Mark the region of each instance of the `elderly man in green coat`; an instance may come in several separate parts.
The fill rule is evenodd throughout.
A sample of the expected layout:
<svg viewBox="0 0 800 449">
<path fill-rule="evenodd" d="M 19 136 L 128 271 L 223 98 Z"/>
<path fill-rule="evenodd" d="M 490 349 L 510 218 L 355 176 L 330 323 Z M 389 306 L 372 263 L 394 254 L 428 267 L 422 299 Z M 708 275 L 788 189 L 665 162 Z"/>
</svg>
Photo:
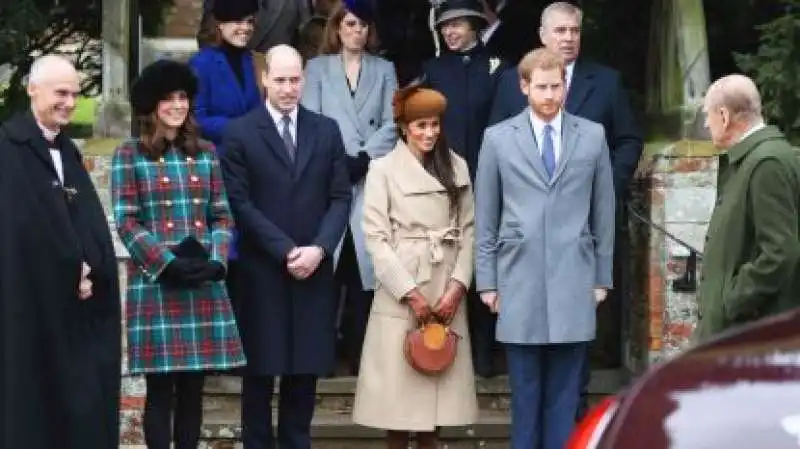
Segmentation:
<svg viewBox="0 0 800 449">
<path fill-rule="evenodd" d="M 765 125 L 761 113 L 761 99 L 753 80 L 741 75 L 730 75 L 717 80 L 709 89 L 704 102 L 706 121 L 714 145 L 722 151 L 719 157 L 717 199 L 707 233 L 703 271 L 699 293 L 700 319 L 696 334 L 698 341 L 705 340 L 726 329 L 795 307 L 800 304 L 800 236 L 800 153 L 791 147 L 782 133 L 775 127 Z"/>
</svg>

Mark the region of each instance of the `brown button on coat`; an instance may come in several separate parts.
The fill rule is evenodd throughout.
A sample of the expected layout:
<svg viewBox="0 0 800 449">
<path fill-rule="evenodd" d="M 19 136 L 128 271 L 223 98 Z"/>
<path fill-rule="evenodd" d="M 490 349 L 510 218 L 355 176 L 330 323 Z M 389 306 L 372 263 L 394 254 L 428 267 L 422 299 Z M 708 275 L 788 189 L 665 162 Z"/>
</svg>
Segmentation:
<svg viewBox="0 0 800 449">
<path fill-rule="evenodd" d="M 410 308 L 399 299 L 412 288 L 419 288 L 432 307 L 453 278 L 468 287 L 472 278 L 474 235 L 474 203 L 467 164 L 453 152 L 456 184 L 462 188 L 458 216 L 451 216 L 448 197 L 443 186 L 423 168 L 401 140 L 391 153 L 372 162 L 366 180 L 363 225 L 367 249 L 373 260 L 377 282 L 374 300 L 366 332 L 354 408 L 354 421 L 359 425 L 392 430 L 430 431 L 439 426 L 460 426 L 474 423 L 477 417 L 477 403 L 466 316 L 466 304 L 461 304 L 451 326 L 461 337 L 455 363 L 448 371 L 434 378 L 419 374 L 408 365 L 402 352 L 405 333 L 416 325 Z"/>
</svg>

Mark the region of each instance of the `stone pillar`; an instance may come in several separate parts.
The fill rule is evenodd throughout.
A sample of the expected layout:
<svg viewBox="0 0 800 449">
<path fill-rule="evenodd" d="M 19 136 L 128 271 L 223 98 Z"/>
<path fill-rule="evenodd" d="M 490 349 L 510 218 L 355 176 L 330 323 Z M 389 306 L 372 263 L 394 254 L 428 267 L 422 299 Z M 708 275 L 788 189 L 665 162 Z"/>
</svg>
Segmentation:
<svg viewBox="0 0 800 449">
<path fill-rule="evenodd" d="M 695 138 L 703 139 L 707 137 L 701 113 L 702 99 L 710 83 L 709 66 L 705 17 L 702 0 L 657 0 L 653 5 L 651 13 L 651 38 L 648 64 L 647 101 L 646 107 L 653 134 L 670 139 Z"/>
<path fill-rule="evenodd" d="M 102 64 L 102 95 L 98 104 L 96 122 L 94 129 L 97 137 L 125 137 L 130 135 L 131 127 L 130 107 L 128 97 L 129 64 L 136 61 L 130 61 L 130 44 L 131 34 L 130 21 L 131 2 L 137 0 L 102 0 L 102 37 L 103 41 Z"/>
</svg>

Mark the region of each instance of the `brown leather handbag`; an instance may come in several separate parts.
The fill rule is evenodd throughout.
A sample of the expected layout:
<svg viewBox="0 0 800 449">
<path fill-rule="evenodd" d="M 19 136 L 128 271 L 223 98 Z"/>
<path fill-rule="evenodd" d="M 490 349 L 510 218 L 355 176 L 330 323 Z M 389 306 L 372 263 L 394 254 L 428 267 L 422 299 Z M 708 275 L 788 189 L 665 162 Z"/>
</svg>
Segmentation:
<svg viewBox="0 0 800 449">
<path fill-rule="evenodd" d="M 451 367 L 457 354 L 458 341 L 461 337 L 446 325 L 435 321 L 421 323 L 420 326 L 407 332 L 404 344 L 404 351 L 407 362 L 417 371 L 423 374 L 434 376 L 442 373 Z"/>
</svg>

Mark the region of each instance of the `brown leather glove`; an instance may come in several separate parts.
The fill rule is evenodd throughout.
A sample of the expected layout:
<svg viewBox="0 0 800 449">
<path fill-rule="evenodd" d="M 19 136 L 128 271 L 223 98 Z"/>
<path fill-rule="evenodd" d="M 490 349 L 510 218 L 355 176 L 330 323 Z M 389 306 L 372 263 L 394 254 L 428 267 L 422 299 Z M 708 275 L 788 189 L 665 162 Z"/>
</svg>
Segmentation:
<svg viewBox="0 0 800 449">
<path fill-rule="evenodd" d="M 444 323 L 450 323 L 455 315 L 462 300 L 466 293 L 466 289 L 463 284 L 455 280 L 450 280 L 446 289 L 442 296 L 439 299 L 434 309 L 434 312 L 439 319 Z"/>
<path fill-rule="evenodd" d="M 418 289 L 414 289 L 405 296 L 404 299 L 405 303 L 413 310 L 415 315 L 420 322 L 425 322 L 431 317 L 432 313 L 431 309 L 428 304 L 426 299 Z"/>
</svg>

